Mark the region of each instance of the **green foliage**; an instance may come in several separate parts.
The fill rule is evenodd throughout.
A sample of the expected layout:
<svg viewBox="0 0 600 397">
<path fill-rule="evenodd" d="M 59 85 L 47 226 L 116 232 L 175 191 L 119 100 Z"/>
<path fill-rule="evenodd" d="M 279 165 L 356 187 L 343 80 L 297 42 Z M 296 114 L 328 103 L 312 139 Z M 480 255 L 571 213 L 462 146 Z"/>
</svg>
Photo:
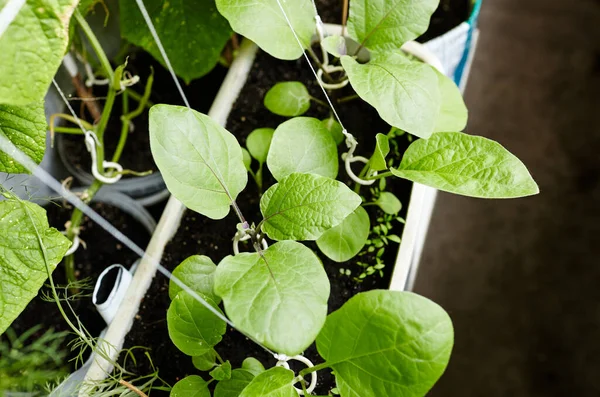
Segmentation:
<svg viewBox="0 0 600 397">
<path fill-rule="evenodd" d="M 194 367 L 202 371 L 208 371 L 212 369 L 216 364 L 216 353 L 214 349 L 212 349 L 202 355 L 198 356 L 192 356 L 192 360 Z"/>
<path fill-rule="evenodd" d="M 280 181 L 292 173 L 311 173 L 320 175 L 330 178 L 336 178 L 338 170 L 337 146 L 331 134 L 318 119 L 306 117 L 296 117 L 281 124 L 275 131 L 267 159 L 267 165 L 276 180 Z"/>
<path fill-rule="evenodd" d="M 228 23 L 217 11 L 214 0 L 171 0 L 167 2 L 160 0 L 145 0 L 144 4 L 149 14 L 177 75 L 184 79 L 187 83 L 210 72 L 219 61 L 221 52 L 231 35 L 231 30 Z M 120 0 L 121 35 L 127 40 L 143 48 L 162 64 L 165 65 L 163 58 L 149 29 L 135 1 L 129 0 Z"/>
<path fill-rule="evenodd" d="M 266 94 L 264 100 L 264 106 L 273 113 L 279 115 L 289 117 L 300 116 L 309 110 L 311 97 L 306 87 L 303 83 L 295 81 L 276 83 Z"/>
<path fill-rule="evenodd" d="M 0 134 L 9 139 L 15 146 L 26 154 L 39 165 L 44 155 L 46 146 L 46 134 L 47 126 L 44 111 L 44 104 L 42 100 L 31 104 L 19 106 L 9 105 L 0 105 Z M 11 173 L 29 173 L 29 171 L 21 165 L 17 163 L 9 156 L 0 150 L 0 172 Z"/>
<path fill-rule="evenodd" d="M 466 127 L 468 116 L 468 111 L 461 94 L 455 83 L 449 78 L 445 76 L 438 71 L 434 69 L 438 77 L 439 88 L 442 99 L 441 106 L 434 129 L 435 132 L 442 132 L 461 131 Z"/>
<path fill-rule="evenodd" d="M 369 164 L 370 168 L 374 171 L 379 171 L 388 169 L 386 158 L 389 153 L 390 149 L 389 143 L 389 139 L 385 134 L 378 133 L 376 136 L 376 146 L 373 154 L 370 160 Z"/>
<path fill-rule="evenodd" d="M 181 380 L 174 385 L 169 396 L 174 397 L 211 397 L 210 389 L 209 391 L 208 387 L 208 383 L 199 376 L 195 375 L 191 375 Z"/>
<path fill-rule="evenodd" d="M 0 311 L 0 334 L 2 334 L 6 329 L 36 295 L 48 276 L 48 271 L 52 272 L 60 261 L 72 243 L 57 230 L 49 227 L 46 212 L 43 208 L 33 203 L 22 201 L 17 198 L 10 196 L 6 201 L 0 201 L 0 230 L 2 230 L 2 242 L 0 246 Z"/>
<path fill-rule="evenodd" d="M 3 78 L 0 83 L 0 104 L 25 105 L 42 101 L 67 49 L 69 21 L 79 0 L 27 0 L 0 39 L 0 74 Z M 0 0 L 0 9 L 4 8 L 10 0 Z"/>
<path fill-rule="evenodd" d="M 264 219 L 261 223 L 262 229 L 272 240 L 316 240 L 328 229 L 339 224 L 361 204 L 361 198 L 344 184 L 336 180 L 313 174 L 292 173 L 266 191 L 261 199 L 260 206 Z"/>
<path fill-rule="evenodd" d="M 248 371 L 243 369 L 236 369 L 231 372 L 231 378 L 227 380 L 220 381 L 215 388 L 214 397 L 239 397 L 242 392 L 246 387 L 251 382 L 255 375 Z"/>
<path fill-rule="evenodd" d="M 251 373 L 255 376 L 265 371 L 264 367 L 260 361 L 253 357 L 248 357 L 242 362 L 242 366 L 241 368 Z"/>
<path fill-rule="evenodd" d="M 327 302 L 329 295 L 329 282 L 320 260 L 310 249 L 299 243 L 292 241 L 282 241 L 271 246 L 261 253 L 241 253 L 237 255 L 225 257 L 218 266 L 215 275 L 215 292 L 222 297 L 227 314 L 236 327 L 257 341 L 273 350 L 292 356 L 300 353 L 313 342 L 324 322 L 327 312 Z"/>
<path fill-rule="evenodd" d="M 344 55 L 347 55 L 346 40 L 340 36 L 335 35 L 329 36 L 324 38 L 321 42 L 321 46 L 330 54 L 338 58 Z"/>
<path fill-rule="evenodd" d="M 41 326 L 39 325 L 28 330 L 21 335 L 17 335 L 12 328 L 8 328 L 5 333 L 0 339 L 0 395 L 4 391 L 27 393 L 34 393 L 41 392 L 44 385 L 53 380 L 57 380 L 69 374 L 65 367 L 65 359 L 68 353 L 60 347 L 61 343 L 68 334 L 65 332 L 56 332 L 51 329 L 46 331 L 41 336 L 33 337 L 36 333 L 41 332 Z"/>
<path fill-rule="evenodd" d="M 317 347 L 320 354 L 335 372 L 337 386 L 342 396 L 354 396 L 369 397 L 392 396 L 420 397 L 426 394 L 445 370 L 449 359 L 453 344 L 453 328 L 450 318 L 442 308 L 429 300 L 412 293 L 382 290 L 372 290 L 353 297 L 338 310 L 328 316 L 326 323 L 317 339 Z"/>
<path fill-rule="evenodd" d="M 299 58 L 303 52 L 289 26 L 276 0 L 259 0 L 251 2 L 244 0 L 216 0 L 218 10 L 229 22 L 233 30 L 257 43 L 265 51 L 276 58 L 291 60 Z M 292 1 L 280 1 L 304 48 L 308 48 L 316 27 L 314 10 L 311 0 L 296 0 Z"/>
<path fill-rule="evenodd" d="M 402 206 L 400 201 L 392 192 L 381 192 L 379 196 L 375 202 L 375 204 L 381 208 L 386 214 L 395 215 L 401 210 Z"/>
<path fill-rule="evenodd" d="M 487 198 L 512 198 L 533 195 L 539 192 L 537 185 L 522 162 L 498 143 L 485 138 L 455 132 L 435 133 L 429 140 L 417 140 L 409 146 L 398 169 L 391 169 L 392 173 L 397 176 L 453 193 L 474 197 Z"/>
<path fill-rule="evenodd" d="M 252 131 L 248 136 L 246 141 L 246 145 L 251 156 L 259 162 L 261 166 L 266 162 L 269 150 L 273 136 L 275 130 L 271 128 L 260 128 Z"/>
<path fill-rule="evenodd" d="M 439 0 L 351 0 L 350 5 L 348 24 L 348 33 L 350 37 L 371 50 L 391 50 L 400 48 L 405 43 L 418 37 L 427 30 L 431 16 L 439 4 Z"/>
<path fill-rule="evenodd" d="M 373 54 L 372 60 L 365 64 L 361 64 L 349 56 L 342 56 L 341 61 L 353 88 L 361 98 L 377 109 L 381 118 L 392 126 L 426 139 L 433 133 L 441 101 L 437 75 L 431 66 L 409 59 L 399 51 L 388 52 Z"/>
<path fill-rule="evenodd" d="M 356 210 L 347 217 L 341 223 L 325 232 L 316 242 L 320 250 L 328 257 L 334 261 L 339 262 L 344 262 L 356 256 L 363 248 L 368 238 L 370 229 L 370 223 L 369 216 L 363 207 L 359 206 Z"/>
<path fill-rule="evenodd" d="M 330 133 L 334 140 L 336 145 L 340 145 L 344 141 L 345 137 L 343 133 L 343 129 L 339 122 L 338 122 L 332 117 L 330 117 L 321 121 L 323 125 Z"/>
<path fill-rule="evenodd" d="M 298 395 L 293 386 L 294 373 L 290 370 L 279 367 L 274 367 L 256 376 L 238 397 L 297 397 Z"/>
<path fill-rule="evenodd" d="M 168 105 L 154 105 L 150 111 L 150 139 L 152 154 L 170 192 L 189 208 L 213 219 L 221 219 L 229 213 L 231 204 L 246 185 L 248 176 L 243 161 L 242 151 L 235 137 L 208 116 L 184 107 Z"/>
<path fill-rule="evenodd" d="M 226 330 L 226 326 L 225 322 L 217 317 L 207 308 L 187 293 L 182 290 L 172 301 L 167 313 L 167 322 L 169 335 L 174 344 L 184 353 L 191 356 L 201 356 L 211 351 L 213 347 L 221 341 L 222 337 Z M 208 297 L 202 296 L 206 301 L 218 310 L 215 304 Z"/>
<path fill-rule="evenodd" d="M 228 380 L 231 378 L 232 374 L 232 369 L 231 364 L 228 360 L 226 362 L 220 365 L 219 365 L 211 371 L 210 372 L 211 377 L 216 380 L 219 381 Z"/>
<path fill-rule="evenodd" d="M 211 259 L 203 255 L 195 255 L 186 259 L 173 270 L 173 275 L 181 281 L 193 291 L 208 297 L 216 304 L 220 304 L 220 299 L 213 291 L 213 283 L 214 285 L 213 275 L 216 269 L 216 266 Z M 172 300 L 183 290 L 171 279 L 169 286 L 169 295 Z"/>
</svg>

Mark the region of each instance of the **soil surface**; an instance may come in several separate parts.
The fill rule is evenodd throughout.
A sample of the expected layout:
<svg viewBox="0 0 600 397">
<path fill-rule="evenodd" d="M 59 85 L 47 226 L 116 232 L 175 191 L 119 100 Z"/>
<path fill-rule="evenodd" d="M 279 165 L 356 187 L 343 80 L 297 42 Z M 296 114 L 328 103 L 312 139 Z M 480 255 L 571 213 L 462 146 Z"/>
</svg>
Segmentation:
<svg viewBox="0 0 600 397">
<path fill-rule="evenodd" d="M 82 225 L 81 239 L 87 243 L 87 249 L 80 247 L 75 254 L 75 263 L 78 280 L 88 279 L 87 284 L 92 289 L 82 289 L 83 297 L 70 302 L 74 311 L 90 334 L 96 336 L 105 328 L 106 324 L 95 308 L 91 301 L 91 294 L 96 281 L 100 273 L 108 266 L 118 263 L 128 267 L 132 265 L 137 259 L 136 255 L 128 249 L 124 247 L 109 234 L 85 216 Z M 11 326 L 18 335 L 38 324 L 43 326 L 32 338 L 40 337 L 46 330 L 52 328 L 57 331 L 70 331 L 55 302 L 47 302 L 41 298 L 51 292 L 50 288 L 46 285 L 29 304 L 24 311 Z M 100 203 L 92 203 L 91 207 L 113 225 L 119 225 L 119 229 L 133 240 L 137 244 L 143 247 L 149 242 L 149 233 L 134 219 L 117 208 Z M 50 225 L 59 230 L 65 230 L 65 224 L 70 218 L 72 211 L 71 207 L 65 207 L 63 203 L 50 204 L 46 207 Z M 53 280 L 57 286 L 65 286 L 66 280 L 64 267 L 62 262 L 57 267 L 53 274 Z M 62 346 L 65 350 L 69 350 L 68 343 L 75 338 L 73 334 L 63 340 Z M 65 308 L 73 321 L 74 316 Z M 65 291 L 60 287 L 59 293 Z M 71 363 L 72 369 L 75 363 Z"/>
<path fill-rule="evenodd" d="M 279 61 L 259 51 L 248 79 L 228 118 L 227 129 L 235 135 L 243 147 L 249 133 L 255 129 L 265 127 L 275 128 L 288 118 L 273 115 L 263 105 L 264 94 L 276 83 L 283 81 L 303 81 L 312 96 L 324 101 L 324 97 L 303 57 L 296 61 Z M 191 358 L 180 352 L 170 340 L 167 329 L 166 314 L 170 301 L 168 294 L 169 281 L 158 274 L 142 302 L 132 330 L 126 337 L 124 349 L 134 346 L 149 347 L 154 366 L 158 368 L 161 378 L 171 385 L 188 375 L 201 374 L 192 364 Z M 238 220 L 232 212 L 224 220 L 214 221 L 188 210 L 184 215 L 179 231 L 167 246 L 161 262 L 167 269 L 172 270 L 182 261 L 192 255 L 200 254 L 207 255 L 217 264 L 226 256 L 232 253 L 231 242 Z M 362 282 L 357 282 L 354 278 L 339 274 L 341 268 L 350 269 L 355 277 L 362 271 L 357 262 L 374 263 L 372 254 L 365 254 L 342 264 L 331 261 L 320 252 L 314 243 L 307 243 L 321 258 L 331 283 L 331 295 L 328 303 L 330 312 L 336 310 L 352 296 L 362 291 L 388 287 L 392 268 L 397 253 L 398 245 L 392 242 L 382 258 L 386 266 L 382 277 L 377 274 L 369 276 Z M 335 106 L 345 126 L 358 139 L 361 155 L 370 156 L 374 147 L 375 133 L 387 133 L 390 127 L 381 120 L 374 109 L 359 99 Z M 234 368 L 239 367 L 244 358 L 251 356 L 258 358 L 267 368 L 275 364 L 273 357 L 237 331 L 229 330 L 216 348 L 223 359 L 231 361 Z M 259 222 L 261 218 L 259 207 L 260 197 L 253 179 L 249 177 L 248 185 L 237 201 L 243 214 L 249 222 Z M 442 16 L 449 12 L 444 4 L 467 4 L 466 0 L 444 1 L 435 15 L 439 17 L 428 32 L 432 37 L 442 34 L 467 19 L 468 8 L 459 22 L 442 20 Z M 400 216 L 405 216 L 411 187 L 410 183 L 388 178 L 387 190 L 396 194 L 404 204 Z M 328 0 L 318 3 L 319 10 L 325 22 L 338 23 L 341 15 L 341 2 Z M 334 385 L 334 377 L 326 370 L 319 372 L 319 382 L 315 393 L 326 395 Z M 310 111 L 303 115 L 323 119 L 330 116 L 327 108 L 312 102 Z M 140 376 L 154 371 L 145 360 L 139 360 L 138 367 L 130 368 Z M 404 135 L 396 140 L 399 144 L 397 152 L 390 155 L 398 161 L 409 141 Z M 384 213 L 375 206 L 368 206 L 372 226 L 378 225 L 377 219 Z M 304 354 L 316 364 L 322 361 L 313 345 Z M 354 93 L 349 86 L 332 94 L 334 100 Z M 268 187 L 275 181 L 264 166 L 264 184 Z M 402 235 L 402 225 L 396 222 L 390 234 Z M 363 188 L 360 193 L 369 201 L 373 198 L 368 188 Z M 344 181 L 345 173 L 340 166 L 339 178 Z M 338 150 L 346 150 L 343 143 Z"/>
</svg>

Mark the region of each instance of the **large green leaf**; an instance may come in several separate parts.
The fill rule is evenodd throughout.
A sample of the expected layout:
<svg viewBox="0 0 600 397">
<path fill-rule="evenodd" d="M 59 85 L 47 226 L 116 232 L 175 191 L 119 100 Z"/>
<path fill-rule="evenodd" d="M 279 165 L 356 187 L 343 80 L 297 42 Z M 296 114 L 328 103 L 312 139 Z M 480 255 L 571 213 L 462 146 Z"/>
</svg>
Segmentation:
<svg viewBox="0 0 600 397">
<path fill-rule="evenodd" d="M 365 64 L 361 64 L 349 56 L 342 56 L 341 61 L 352 86 L 361 98 L 376 108 L 381 118 L 393 126 L 423 138 L 429 137 L 433 131 L 439 111 L 441 99 L 436 72 L 428 65 L 407 58 L 398 52 L 375 53 L 372 60 Z"/>
<path fill-rule="evenodd" d="M 215 388 L 214 393 L 214 397 L 239 397 L 242 392 L 246 387 L 251 382 L 254 377 L 252 373 L 246 370 L 242 369 L 236 369 L 232 371 L 230 379 L 219 382 Z"/>
<path fill-rule="evenodd" d="M 235 137 L 208 116 L 184 107 L 168 105 L 154 105 L 150 111 L 150 141 L 153 157 L 171 193 L 189 208 L 213 219 L 221 219 L 229 213 L 231 204 L 246 185 L 248 179 L 241 148 Z"/>
<path fill-rule="evenodd" d="M 344 262 L 352 258 L 359 253 L 364 246 L 368 238 L 370 229 L 370 220 L 367 212 L 361 205 L 358 208 L 338 225 L 326 231 L 316 242 L 320 250 L 328 257 L 334 261 L 339 262 Z"/>
<path fill-rule="evenodd" d="M 215 292 L 222 297 L 226 312 L 237 328 L 269 348 L 291 356 L 301 353 L 314 341 L 325 320 L 330 287 L 327 276 L 319 259 L 310 249 L 299 243 L 292 241 L 277 242 L 262 253 L 242 253 L 235 256 L 228 256 L 221 261 L 215 274 Z"/>
<path fill-rule="evenodd" d="M 435 123 L 434 132 L 462 131 L 466 127 L 468 116 L 468 112 L 461 93 L 455 83 L 449 78 L 436 70 L 441 97 L 441 107 Z"/>
<path fill-rule="evenodd" d="M 273 113 L 282 116 L 291 117 L 300 116 L 309 110 L 311 97 L 306 87 L 303 83 L 295 81 L 281 82 L 274 85 L 265 95 L 264 102 L 265 107 Z"/>
<path fill-rule="evenodd" d="M 178 348 L 184 353 L 191 356 L 201 356 L 211 351 L 213 347 L 221 341 L 222 337 L 226 330 L 226 323 L 185 291 L 181 291 L 172 301 L 167 312 L 167 323 L 169 336 L 174 344 Z M 200 295 L 210 304 L 216 308 L 216 306 L 208 297 Z"/>
<path fill-rule="evenodd" d="M 69 20 L 79 0 L 27 0 L 0 39 L 0 77 L 0 104 L 25 105 L 43 100 L 43 99 L 67 49 Z M 4 8 L 10 0 L 0 0 L 0 9 Z"/>
<path fill-rule="evenodd" d="M 328 316 L 325 326 L 317 339 L 317 350 L 335 372 L 337 386 L 342 397 L 377 397 L 386 396 L 423 397 L 443 373 L 447 365 L 453 345 L 453 328 L 450 318 L 441 307 L 427 299 L 409 292 L 381 290 L 372 290 L 355 296 L 343 305 L 340 309 Z"/>
<path fill-rule="evenodd" d="M 43 100 L 35 103 L 22 106 L 4 105 L 0 105 L 0 133 L 6 137 L 19 149 L 26 154 L 34 161 L 39 164 L 44 156 L 46 144 L 46 134 L 47 128 Z M 5 153 L 0 150 L 0 172 L 11 173 L 29 173 L 29 171 Z"/>
<path fill-rule="evenodd" d="M 22 201 L 15 198 L 10 198 L 4 201 L 0 201 L 0 229 L 2 236 L 0 243 L 0 334 L 2 334 L 6 329 L 36 295 L 48 276 L 46 265 L 53 271 L 61 260 L 72 243 L 57 230 L 49 227 L 45 210 L 34 203 Z"/>
<path fill-rule="evenodd" d="M 255 377 L 239 396 L 242 397 L 299 397 L 293 386 L 294 373 L 290 370 L 280 367 L 274 367 Z"/>
<path fill-rule="evenodd" d="M 316 174 L 335 179 L 338 172 L 338 157 L 337 146 L 331 134 L 318 119 L 306 117 L 296 117 L 285 122 L 278 126 L 274 133 L 267 159 L 267 166 L 273 175 L 278 181 L 295 172 Z"/>
<path fill-rule="evenodd" d="M 211 397 L 210 391 L 208 388 L 208 383 L 199 376 L 195 375 L 191 375 L 186 377 L 175 384 L 172 389 L 170 395 L 172 397 Z"/>
<path fill-rule="evenodd" d="M 362 45 L 372 50 L 387 50 L 400 48 L 405 42 L 415 39 L 427 30 L 431 16 L 438 6 L 439 0 L 351 0 L 348 23 L 348 32 L 351 37 Z"/>
<path fill-rule="evenodd" d="M 315 12 L 311 0 L 301 0 L 287 1 L 279 0 L 297 35 L 303 48 L 298 43 L 279 5 L 277 0 L 257 0 L 253 1 L 241 0 L 215 0 L 220 13 L 230 22 L 232 29 L 255 42 L 259 47 L 274 57 L 287 60 L 298 59 L 302 54 L 304 49 L 308 48 L 316 27 Z"/>
<path fill-rule="evenodd" d="M 199 293 L 208 297 L 216 304 L 220 304 L 220 298 L 214 294 L 213 287 L 214 283 L 213 276 L 216 266 L 209 257 L 202 255 L 193 255 L 185 260 L 173 270 L 173 275 L 175 276 L 187 286 L 195 292 Z M 169 295 L 171 299 L 174 299 L 182 289 L 171 279 L 169 286 Z"/>
<path fill-rule="evenodd" d="M 171 0 L 166 2 L 162 0 L 144 0 L 144 4 L 156 29 L 175 72 L 188 83 L 192 80 L 206 74 L 218 63 L 221 52 L 232 33 L 228 23 L 217 11 L 214 0 Z M 129 0 L 120 0 L 121 35 L 127 40 L 143 48 L 165 66 L 163 58 L 149 29 L 135 1 Z"/>
<path fill-rule="evenodd" d="M 338 181 L 325 177 L 313 174 L 293 173 L 268 189 L 261 198 L 260 206 L 264 219 L 262 223 L 262 229 L 269 237 L 275 240 L 316 240 L 328 229 L 339 224 L 361 204 L 361 198 L 344 184 Z"/>
<path fill-rule="evenodd" d="M 391 169 L 392 173 L 397 176 L 403 178 L 449 192 L 473 197 L 488 198 L 513 198 L 537 194 L 539 189 L 523 163 L 498 143 L 485 138 L 456 132 L 437 133 L 427 140 L 418 140 L 412 143 L 406 151 L 398 169 Z"/>
</svg>

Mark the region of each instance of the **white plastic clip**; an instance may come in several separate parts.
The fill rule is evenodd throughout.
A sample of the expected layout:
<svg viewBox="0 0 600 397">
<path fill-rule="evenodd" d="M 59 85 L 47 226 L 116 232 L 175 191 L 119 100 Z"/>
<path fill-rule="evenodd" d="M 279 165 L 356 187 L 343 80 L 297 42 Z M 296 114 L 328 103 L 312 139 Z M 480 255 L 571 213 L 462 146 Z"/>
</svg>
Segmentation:
<svg viewBox="0 0 600 397">
<path fill-rule="evenodd" d="M 314 364 L 310 360 L 305 357 L 301 355 L 297 355 L 292 357 L 289 357 L 284 354 L 275 354 L 274 356 L 277 360 L 276 366 L 285 368 L 290 369 L 288 362 L 289 360 L 293 360 L 301 362 L 309 368 L 314 367 Z M 315 388 L 317 383 L 317 371 L 315 371 L 310 373 L 311 377 L 310 385 L 306 388 L 307 393 L 311 394 Z M 294 387 L 299 395 L 304 395 L 303 390 Z M 300 375 L 295 379 L 298 381 L 304 381 L 302 377 Z"/>
<path fill-rule="evenodd" d="M 250 234 L 246 233 L 247 232 L 238 231 L 234 237 L 233 243 L 233 247 L 234 255 L 238 255 L 239 253 L 239 242 L 242 241 L 246 241 L 251 238 Z M 263 250 L 267 250 L 268 249 L 268 245 L 267 241 L 263 238 L 261 241 L 263 249 Z M 260 234 L 256 236 L 260 238 Z"/>
<path fill-rule="evenodd" d="M 105 184 L 113 184 L 117 182 L 121 179 L 123 169 L 121 165 L 115 162 L 103 161 L 103 169 L 101 173 L 97 167 L 97 156 L 96 147 L 99 143 L 97 137 L 93 132 L 89 130 L 85 132 L 85 141 L 87 149 L 90 153 L 92 158 L 92 167 L 91 165 L 92 174 L 95 178 Z M 112 177 L 107 177 L 102 173 L 107 169 L 111 169 L 115 170 L 118 174 Z"/>
<path fill-rule="evenodd" d="M 71 255 L 75 253 L 80 245 L 80 240 L 78 236 L 74 236 L 74 238 L 71 246 L 64 255 L 65 257 Z M 67 232 L 63 233 L 66 234 L 66 233 Z"/>
</svg>

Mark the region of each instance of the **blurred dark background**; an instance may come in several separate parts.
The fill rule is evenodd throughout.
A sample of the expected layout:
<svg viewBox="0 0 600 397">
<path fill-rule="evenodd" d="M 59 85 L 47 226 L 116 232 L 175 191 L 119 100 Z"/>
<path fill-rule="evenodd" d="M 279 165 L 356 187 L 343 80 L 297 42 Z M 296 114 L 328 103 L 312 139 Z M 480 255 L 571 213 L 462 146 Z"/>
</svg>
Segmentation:
<svg viewBox="0 0 600 397">
<path fill-rule="evenodd" d="M 541 194 L 531 198 L 502 201 L 486 201 L 440 193 L 432 220 L 415 290 L 441 304 L 453 318 L 456 335 L 454 353 L 446 373 L 429 396 L 600 396 L 600 2 L 596 0 L 488 0 L 483 3 L 479 24 L 481 34 L 466 93 L 466 101 L 470 111 L 469 133 L 494 138 L 523 160 L 540 186 Z"/>
</svg>

